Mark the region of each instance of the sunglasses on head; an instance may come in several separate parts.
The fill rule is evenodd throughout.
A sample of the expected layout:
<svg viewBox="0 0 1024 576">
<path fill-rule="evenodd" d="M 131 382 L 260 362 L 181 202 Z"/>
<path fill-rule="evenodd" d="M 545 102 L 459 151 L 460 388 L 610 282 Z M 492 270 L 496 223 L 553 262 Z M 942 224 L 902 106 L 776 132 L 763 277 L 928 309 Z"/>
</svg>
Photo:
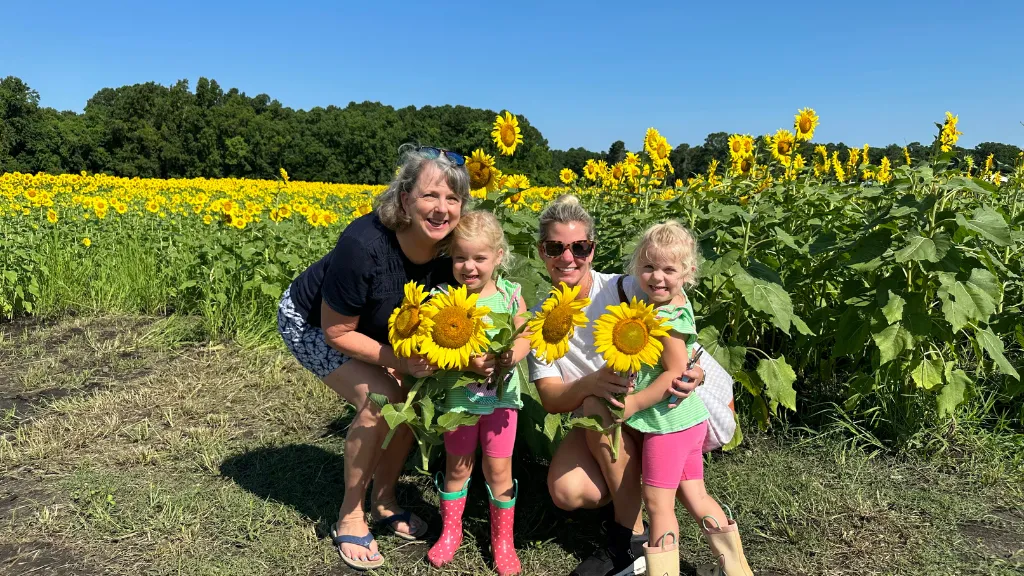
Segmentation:
<svg viewBox="0 0 1024 576">
<path fill-rule="evenodd" d="M 417 148 L 417 151 L 430 159 L 434 159 L 439 158 L 442 154 L 450 161 L 457 166 L 463 166 L 465 163 L 465 158 L 463 155 L 447 150 L 435 147 L 423 146 Z"/>
<path fill-rule="evenodd" d="M 549 258 L 556 258 L 561 256 L 567 248 L 571 250 L 573 257 L 578 258 L 587 258 L 592 252 L 595 245 L 595 241 L 585 240 L 579 240 L 567 244 L 557 241 L 545 241 L 541 244 L 543 255 Z"/>
</svg>

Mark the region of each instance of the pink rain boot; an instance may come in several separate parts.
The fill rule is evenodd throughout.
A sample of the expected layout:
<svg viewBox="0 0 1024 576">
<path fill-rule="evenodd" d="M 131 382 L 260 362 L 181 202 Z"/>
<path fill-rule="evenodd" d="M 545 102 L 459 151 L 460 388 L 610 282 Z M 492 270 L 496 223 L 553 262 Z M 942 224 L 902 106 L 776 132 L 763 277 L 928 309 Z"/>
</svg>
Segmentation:
<svg viewBox="0 0 1024 576">
<path fill-rule="evenodd" d="M 451 561 L 462 542 L 463 536 L 462 516 L 465 509 L 470 481 L 468 478 L 461 491 L 454 492 L 445 492 L 441 489 L 444 484 L 442 476 L 439 472 L 434 481 L 440 496 L 440 512 L 443 524 L 442 534 L 436 543 L 432 546 L 427 555 L 428 559 L 433 566 L 440 567 Z"/>
<path fill-rule="evenodd" d="M 521 570 L 521 564 L 514 547 L 513 530 L 515 506 L 518 494 L 518 483 L 514 480 L 513 497 L 508 501 L 499 501 L 494 498 L 489 486 L 487 486 L 490 502 L 490 525 L 492 552 L 497 572 L 500 576 L 509 576 L 519 574 Z"/>
</svg>

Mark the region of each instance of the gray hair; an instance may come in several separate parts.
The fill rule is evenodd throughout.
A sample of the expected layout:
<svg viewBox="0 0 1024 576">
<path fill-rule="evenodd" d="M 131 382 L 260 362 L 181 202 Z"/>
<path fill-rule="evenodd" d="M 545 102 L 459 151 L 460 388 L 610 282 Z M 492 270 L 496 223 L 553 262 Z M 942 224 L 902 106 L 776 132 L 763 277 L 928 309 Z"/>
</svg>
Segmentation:
<svg viewBox="0 0 1024 576">
<path fill-rule="evenodd" d="M 408 226 L 410 219 L 402 206 L 401 194 L 412 192 L 425 166 L 432 165 L 443 174 L 450 189 L 461 201 L 462 209 L 465 209 L 470 199 L 470 181 L 468 171 L 465 165 L 457 165 L 443 154 L 434 159 L 414 145 L 406 144 L 399 148 L 401 155 L 401 164 L 395 176 L 384 191 L 374 199 L 374 209 L 383 224 L 391 230 L 399 231 Z"/>
<path fill-rule="evenodd" d="M 539 241 L 543 242 L 548 239 L 549 229 L 555 223 L 567 224 L 576 222 L 584 224 L 587 240 L 594 241 L 594 222 L 592 217 L 580 203 L 579 199 L 575 195 L 566 194 L 560 196 L 548 205 L 541 213 L 539 217 Z"/>
</svg>

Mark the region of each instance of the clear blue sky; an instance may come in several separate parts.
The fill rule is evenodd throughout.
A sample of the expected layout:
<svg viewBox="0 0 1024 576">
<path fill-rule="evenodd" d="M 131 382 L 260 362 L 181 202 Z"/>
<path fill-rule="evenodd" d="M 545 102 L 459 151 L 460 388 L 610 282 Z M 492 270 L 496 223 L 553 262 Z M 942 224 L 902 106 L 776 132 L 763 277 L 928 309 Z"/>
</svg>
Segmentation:
<svg viewBox="0 0 1024 576">
<path fill-rule="evenodd" d="M 732 2 L 634 1 L 610 3 L 575 0 L 539 2 L 369 1 L 234 2 L 181 0 L 169 2 L 4 1 L 4 32 L 0 36 L 0 76 L 18 75 L 41 94 L 42 105 L 79 111 L 98 89 L 148 81 L 165 84 L 205 76 L 253 95 L 263 92 L 291 107 L 302 108 L 369 100 L 394 106 L 460 104 L 523 114 L 542 131 L 552 147 L 605 149 L 617 138 L 636 150 L 648 125 L 658 127 L 671 143 L 698 143 L 712 130 L 760 134 L 791 126 L 797 108 L 814 107 L 822 119 L 814 140 L 877 145 L 930 140 L 946 109 L 958 114 L 965 147 L 987 140 L 1024 145 L 1024 44 L 1021 40 L 1024 4 L 1021 0 L 979 1 Z"/>
</svg>

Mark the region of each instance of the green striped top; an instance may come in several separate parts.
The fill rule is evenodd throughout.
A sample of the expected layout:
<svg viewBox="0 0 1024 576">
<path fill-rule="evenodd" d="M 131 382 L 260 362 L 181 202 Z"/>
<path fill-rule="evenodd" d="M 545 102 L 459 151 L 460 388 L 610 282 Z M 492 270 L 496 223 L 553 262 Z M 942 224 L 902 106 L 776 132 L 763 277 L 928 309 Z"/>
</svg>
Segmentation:
<svg viewBox="0 0 1024 576">
<path fill-rule="evenodd" d="M 651 407 L 634 414 L 625 422 L 628 426 L 643 433 L 662 434 L 677 432 L 697 425 L 710 417 L 706 406 L 697 394 L 691 394 L 673 408 L 668 408 L 669 403 L 676 397 L 670 396 Z M 685 336 L 688 354 L 692 355 L 697 340 L 694 314 L 688 297 L 682 306 L 664 306 L 657 309 L 657 314 L 673 332 Z M 656 367 L 642 366 L 637 376 L 634 393 L 643 390 L 665 371 L 660 363 Z"/>
<path fill-rule="evenodd" d="M 481 415 L 488 415 L 500 408 L 521 409 L 523 405 L 520 396 L 525 380 L 524 370 L 521 362 L 515 366 L 505 374 L 504 391 L 503 398 L 499 401 L 497 397 L 497 388 L 487 389 L 484 385 L 482 376 L 480 382 L 475 382 L 463 388 L 456 388 L 446 395 L 444 410 L 448 412 L 462 412 Z M 491 315 L 505 315 L 510 325 L 518 310 L 518 301 L 521 294 L 521 285 L 500 277 L 495 280 L 497 290 L 494 294 L 478 299 L 477 305 L 489 307 Z M 463 373 L 455 371 L 445 371 L 440 380 L 447 386 L 455 383 Z M 498 332 L 497 328 L 487 330 L 488 337 L 493 338 Z M 445 285 L 434 290 L 445 291 L 449 288 Z M 490 321 L 489 317 L 484 318 Z"/>
</svg>

